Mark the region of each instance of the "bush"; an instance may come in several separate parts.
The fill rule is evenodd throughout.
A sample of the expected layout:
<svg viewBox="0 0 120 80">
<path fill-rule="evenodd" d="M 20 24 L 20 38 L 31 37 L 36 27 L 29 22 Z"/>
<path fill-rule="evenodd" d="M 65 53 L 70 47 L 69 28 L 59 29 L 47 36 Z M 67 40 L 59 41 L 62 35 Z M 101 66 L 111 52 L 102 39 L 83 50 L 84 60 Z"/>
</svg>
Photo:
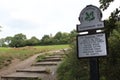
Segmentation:
<svg viewBox="0 0 120 80">
<path fill-rule="evenodd" d="M 120 42 L 120 28 L 116 29 L 114 29 L 108 40 L 108 49 L 109 47 L 108 52 L 109 52 L 107 57 L 105 58 L 101 58 L 100 61 L 100 65 L 101 79 L 99 80 L 112 80 L 110 79 L 115 80 L 120 80 L 120 75 L 119 77 L 120 71 L 120 66 L 119 68 L 120 64 L 120 44 L 119 46 Z"/>
<path fill-rule="evenodd" d="M 79 59 L 77 58 L 77 54 L 75 46 L 72 46 L 72 49 L 68 51 L 68 56 L 67 54 L 64 60 L 60 65 L 57 70 L 58 75 L 57 76 L 58 80 L 88 80 L 89 75 L 88 77 L 88 70 L 89 72 L 88 67 L 88 60 L 86 59 Z"/>
<path fill-rule="evenodd" d="M 119 77 L 120 71 L 120 66 L 119 68 L 120 64 L 120 31 L 118 30 L 114 30 L 113 33 L 109 39 L 109 53 L 106 63 L 107 61 L 106 66 L 106 74 L 107 72 L 106 77 L 107 80 L 112 80 L 110 79 L 115 80 L 120 80 L 120 75 Z"/>
</svg>

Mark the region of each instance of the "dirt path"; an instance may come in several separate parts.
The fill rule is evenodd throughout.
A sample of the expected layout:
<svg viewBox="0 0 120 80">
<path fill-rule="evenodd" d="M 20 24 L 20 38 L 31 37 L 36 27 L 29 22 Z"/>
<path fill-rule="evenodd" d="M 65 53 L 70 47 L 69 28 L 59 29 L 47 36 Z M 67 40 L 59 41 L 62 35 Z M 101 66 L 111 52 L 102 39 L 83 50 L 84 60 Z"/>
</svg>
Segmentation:
<svg viewBox="0 0 120 80">
<path fill-rule="evenodd" d="M 9 74 L 14 72 L 18 69 L 22 69 L 25 68 L 30 67 L 33 62 L 35 61 L 36 57 L 44 53 L 39 53 L 41 54 L 37 54 L 23 61 L 18 60 L 20 59 L 15 59 L 11 62 L 13 63 L 8 66 L 0 70 L 0 77 L 4 75 Z"/>
<path fill-rule="evenodd" d="M 18 77 L 22 78 L 27 77 L 35 78 L 38 77 L 36 78 L 41 77 L 42 79 L 43 80 L 56 80 L 56 72 L 57 66 L 60 62 L 58 61 L 62 59 L 57 58 L 61 56 L 61 58 L 64 54 L 64 50 L 58 50 L 56 51 L 51 51 L 47 52 L 50 53 L 54 56 L 46 56 L 47 58 L 42 62 L 36 62 L 35 60 L 37 56 L 45 54 L 46 53 L 40 53 L 33 56 L 23 61 L 21 61 L 17 59 L 13 60 L 12 63 L 13 64 L 11 64 L 7 67 L 4 68 L 0 70 L 0 80 L 1 80 L 1 76 L 2 77 L 2 80 L 10 80 L 8 79 L 3 79 L 4 78 L 12 77 L 14 76 L 15 78 Z M 41 71 L 48 72 L 48 70 L 50 71 L 48 75 L 48 73 L 46 74 L 38 74 L 38 70 L 40 73 Z M 36 73 L 27 73 L 27 74 L 23 72 L 33 72 L 33 71 Z M 50 65 L 55 65 L 53 66 L 48 66 Z M 19 72 L 15 72 L 17 71 L 19 70 Z M 37 70 L 37 74 L 36 72 Z M 16 78 L 15 80 L 17 80 Z"/>
</svg>

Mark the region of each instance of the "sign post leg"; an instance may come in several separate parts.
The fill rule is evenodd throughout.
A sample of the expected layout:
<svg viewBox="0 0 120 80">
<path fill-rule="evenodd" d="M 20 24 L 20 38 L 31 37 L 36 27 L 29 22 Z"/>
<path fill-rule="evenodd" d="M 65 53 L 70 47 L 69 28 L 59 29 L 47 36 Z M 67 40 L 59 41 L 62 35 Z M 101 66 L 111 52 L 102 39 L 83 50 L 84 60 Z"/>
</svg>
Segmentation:
<svg viewBox="0 0 120 80">
<path fill-rule="evenodd" d="M 98 58 L 91 58 L 90 61 L 90 80 L 99 80 L 99 65 Z"/>
</svg>

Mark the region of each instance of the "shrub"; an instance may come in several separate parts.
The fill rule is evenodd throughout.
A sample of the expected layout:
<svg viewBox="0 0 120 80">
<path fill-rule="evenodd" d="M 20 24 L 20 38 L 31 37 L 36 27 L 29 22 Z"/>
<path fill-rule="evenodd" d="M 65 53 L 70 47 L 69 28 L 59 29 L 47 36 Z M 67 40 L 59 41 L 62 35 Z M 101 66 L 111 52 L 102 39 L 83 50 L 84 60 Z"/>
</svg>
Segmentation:
<svg viewBox="0 0 120 80">
<path fill-rule="evenodd" d="M 116 30 L 114 30 L 112 35 L 110 36 L 109 41 L 109 53 L 106 63 L 107 61 L 106 65 L 105 69 L 106 67 L 106 79 L 108 80 L 112 80 L 110 79 L 115 80 L 120 80 L 120 75 L 119 77 L 120 71 L 120 66 L 119 68 L 120 64 L 120 44 L 119 46 L 120 42 L 120 31 Z"/>
<path fill-rule="evenodd" d="M 72 46 L 72 49 L 68 51 L 68 56 L 67 54 L 64 60 L 59 66 L 57 70 L 57 74 L 58 72 L 57 76 L 58 80 L 88 80 L 89 75 L 88 77 L 88 70 L 89 72 L 88 67 L 88 60 L 86 59 L 80 59 L 80 61 L 77 57 L 76 47 L 74 46 Z"/>
</svg>

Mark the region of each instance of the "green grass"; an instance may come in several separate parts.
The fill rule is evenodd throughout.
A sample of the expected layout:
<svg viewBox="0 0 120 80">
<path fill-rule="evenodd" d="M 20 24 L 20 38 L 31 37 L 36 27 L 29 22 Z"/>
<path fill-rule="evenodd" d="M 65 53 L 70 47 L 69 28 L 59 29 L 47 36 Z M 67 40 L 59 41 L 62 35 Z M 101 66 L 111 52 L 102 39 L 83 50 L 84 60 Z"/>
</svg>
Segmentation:
<svg viewBox="0 0 120 80">
<path fill-rule="evenodd" d="M 69 48 L 69 45 L 51 45 L 49 46 L 30 46 L 18 48 L 10 48 L 0 47 L 0 68 L 3 68 L 1 67 L 6 66 L 10 64 L 12 60 L 16 58 L 22 60 L 23 60 L 35 54 L 44 52 L 52 50 L 59 50 L 60 49 Z"/>
<path fill-rule="evenodd" d="M 36 58 L 36 62 L 39 62 L 47 58 L 45 56 L 47 55 L 41 55 Z"/>
<path fill-rule="evenodd" d="M 35 46 L 35 48 L 43 49 L 46 50 L 46 49 L 49 50 L 55 50 L 62 49 L 69 48 L 69 45 L 49 45 L 47 46 Z"/>
</svg>

